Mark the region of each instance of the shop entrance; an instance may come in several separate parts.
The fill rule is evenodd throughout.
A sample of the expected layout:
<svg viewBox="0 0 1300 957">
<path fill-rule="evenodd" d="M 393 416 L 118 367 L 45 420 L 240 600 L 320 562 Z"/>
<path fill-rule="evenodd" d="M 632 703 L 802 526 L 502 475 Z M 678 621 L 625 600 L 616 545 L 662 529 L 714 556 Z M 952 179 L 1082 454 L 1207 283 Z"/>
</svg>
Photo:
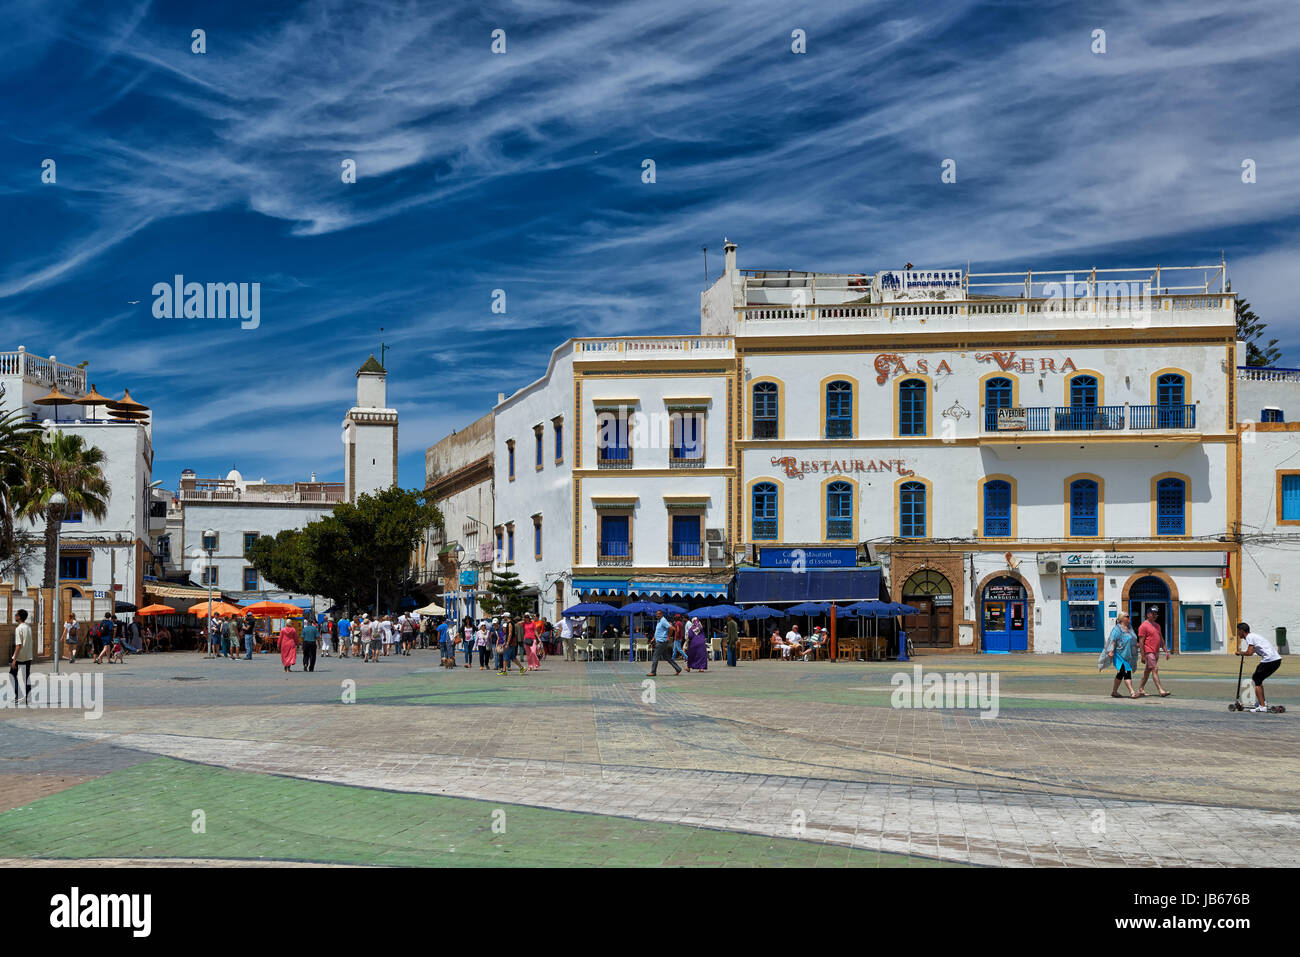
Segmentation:
<svg viewBox="0 0 1300 957">
<path fill-rule="evenodd" d="M 985 653 L 1008 653 L 1014 651 L 1028 651 L 1027 613 L 1028 609 L 1027 593 L 1022 583 L 1012 577 L 1002 577 L 992 581 L 985 587 L 982 597 L 981 631 L 982 639 L 982 648 Z"/>
<path fill-rule="evenodd" d="M 918 609 L 917 614 L 903 616 L 903 626 L 916 648 L 953 648 L 953 629 L 952 624 L 953 602 L 952 586 L 940 572 L 926 569 L 915 573 L 904 583 L 902 591 L 903 602 Z"/>
<path fill-rule="evenodd" d="M 1171 606 L 1169 589 L 1165 582 L 1153 576 L 1148 575 L 1135 581 L 1129 591 L 1129 611 L 1132 627 L 1135 634 L 1145 620 L 1148 610 L 1154 608 L 1157 612 L 1157 620 L 1164 638 L 1166 648 L 1172 652 L 1174 645 L 1174 635 L 1171 626 Z"/>
</svg>

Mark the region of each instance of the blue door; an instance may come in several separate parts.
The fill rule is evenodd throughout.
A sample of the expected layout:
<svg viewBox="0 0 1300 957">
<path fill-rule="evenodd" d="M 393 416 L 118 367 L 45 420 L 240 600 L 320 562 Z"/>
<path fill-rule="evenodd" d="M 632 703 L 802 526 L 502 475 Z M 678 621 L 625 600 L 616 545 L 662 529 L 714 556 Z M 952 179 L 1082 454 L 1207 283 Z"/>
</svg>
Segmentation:
<svg viewBox="0 0 1300 957">
<path fill-rule="evenodd" d="M 1132 627 L 1136 633 L 1146 620 L 1148 610 L 1154 608 L 1157 613 L 1157 622 L 1164 638 L 1165 646 L 1171 653 L 1174 649 L 1175 636 L 1170 614 L 1171 602 L 1168 587 L 1163 581 L 1153 576 L 1146 576 L 1134 583 L 1130 590 L 1129 596 L 1130 604 L 1129 611 Z"/>
<path fill-rule="evenodd" d="M 1182 641 L 1179 650 L 1189 652 L 1209 652 L 1211 648 L 1211 621 L 1209 605 L 1182 605 L 1180 609 Z"/>
<path fill-rule="evenodd" d="M 983 651 L 995 654 L 1027 650 L 1028 644 L 1027 619 L 1028 600 L 1024 587 L 1017 580 L 1005 577 L 994 580 L 985 588 L 982 601 L 981 630 Z"/>
</svg>

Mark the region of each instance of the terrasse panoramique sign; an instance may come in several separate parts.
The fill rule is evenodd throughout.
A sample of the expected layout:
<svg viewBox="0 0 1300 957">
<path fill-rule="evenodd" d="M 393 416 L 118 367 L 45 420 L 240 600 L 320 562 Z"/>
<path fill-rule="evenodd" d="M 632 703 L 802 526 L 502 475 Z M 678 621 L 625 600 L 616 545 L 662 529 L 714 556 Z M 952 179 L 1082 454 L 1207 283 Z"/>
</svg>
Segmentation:
<svg viewBox="0 0 1300 957">
<path fill-rule="evenodd" d="M 912 470 L 905 468 L 905 459 L 868 460 L 854 459 L 830 460 L 797 460 L 794 456 L 774 457 L 771 458 L 771 465 L 783 468 L 789 478 L 801 478 L 806 474 L 843 474 L 892 472 L 900 476 L 909 476 L 915 474 Z"/>
</svg>

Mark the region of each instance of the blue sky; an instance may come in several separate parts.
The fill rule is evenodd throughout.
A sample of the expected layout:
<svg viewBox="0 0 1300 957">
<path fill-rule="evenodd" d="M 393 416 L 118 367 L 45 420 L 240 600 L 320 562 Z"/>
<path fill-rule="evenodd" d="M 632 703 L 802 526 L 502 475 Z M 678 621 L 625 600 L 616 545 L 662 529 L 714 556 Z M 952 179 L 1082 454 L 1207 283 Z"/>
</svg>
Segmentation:
<svg viewBox="0 0 1300 957">
<path fill-rule="evenodd" d="M 599 3 L 100 3 L 0 2 L 0 345 L 89 364 L 101 392 L 131 392 L 154 409 L 155 475 L 174 488 L 180 468 L 281 481 L 342 478 L 341 418 L 355 397 L 354 372 L 385 334 L 390 402 L 401 414 L 401 483 L 422 487 L 424 448 L 540 374 L 554 345 L 572 336 L 697 332 L 703 244 L 716 278 L 724 234 L 740 243 L 740 265 L 871 272 L 904 264 L 1018 269 L 1203 263 L 1227 254 L 1232 280 L 1281 339 L 1287 364 L 1300 365 L 1300 330 L 1292 306 L 1300 246 L 1299 5 L 1292 0 L 1118 4 L 681 2 Z M 261 327 L 243 331 L 233 319 L 155 319 L 151 288 L 178 273 L 197 282 L 261 282 Z M 957 183 L 940 183 L 941 162 L 956 160 Z M 490 311 L 495 288 L 507 291 L 507 314 Z M 41 183 L 43 159 L 57 162 L 57 183 Z M 807 53 L 791 53 L 792 30 L 806 31 Z M 1256 161 L 1257 183 L 1241 183 L 1244 158 Z M 192 30 L 205 29 L 207 53 L 192 53 Z M 641 182 L 643 159 L 656 161 L 657 183 Z M 357 182 L 341 182 L 341 162 L 356 160 Z M 496 28 L 506 31 L 506 54 L 490 52 Z M 1095 29 L 1105 30 L 1106 53 L 1091 52 Z"/>
</svg>

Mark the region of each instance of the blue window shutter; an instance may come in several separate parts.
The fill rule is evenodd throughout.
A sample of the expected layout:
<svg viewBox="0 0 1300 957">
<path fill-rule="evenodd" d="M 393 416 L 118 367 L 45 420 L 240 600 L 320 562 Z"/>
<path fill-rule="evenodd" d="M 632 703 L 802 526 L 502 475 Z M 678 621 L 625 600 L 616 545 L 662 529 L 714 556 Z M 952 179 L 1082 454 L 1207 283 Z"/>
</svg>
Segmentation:
<svg viewBox="0 0 1300 957">
<path fill-rule="evenodd" d="M 1071 484 L 1070 497 L 1071 523 L 1071 535 L 1086 536 L 1094 536 L 1098 534 L 1098 484 L 1091 480 L 1078 480 Z"/>
<path fill-rule="evenodd" d="M 1282 518 L 1289 521 L 1294 520 L 1300 520 L 1300 475 L 1284 475 L 1282 479 Z"/>
<path fill-rule="evenodd" d="M 984 489 L 984 536 L 989 537 L 1007 537 L 1011 534 L 1010 511 L 1010 486 L 1008 482 L 1000 480 L 986 482 Z"/>
</svg>

